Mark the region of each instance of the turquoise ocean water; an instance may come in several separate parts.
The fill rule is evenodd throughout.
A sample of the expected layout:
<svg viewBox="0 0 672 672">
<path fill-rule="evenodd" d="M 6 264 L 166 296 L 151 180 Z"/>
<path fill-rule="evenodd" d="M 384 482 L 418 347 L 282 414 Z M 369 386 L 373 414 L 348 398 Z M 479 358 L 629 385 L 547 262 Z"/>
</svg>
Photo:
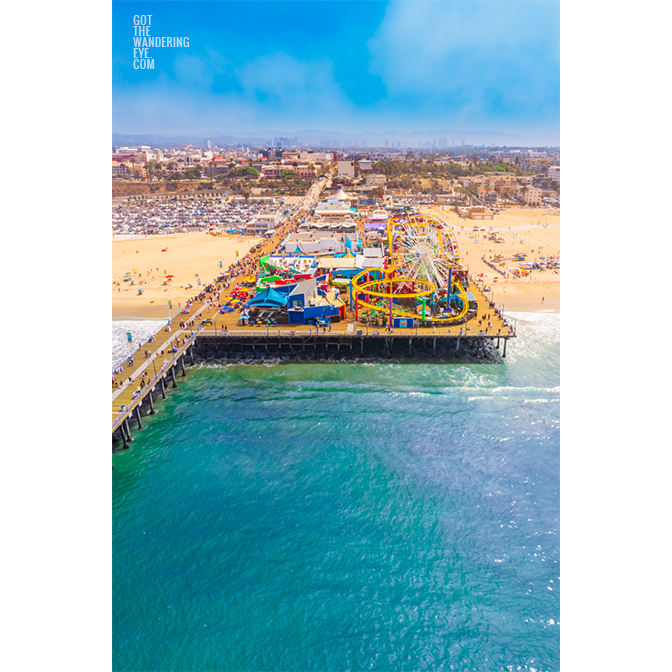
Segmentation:
<svg viewBox="0 0 672 672">
<path fill-rule="evenodd" d="M 115 670 L 500 670 L 559 671 L 559 313 L 518 314 L 518 339 L 509 343 L 503 362 L 422 362 L 286 363 L 206 365 L 191 369 L 177 391 L 158 403 L 159 414 L 144 419 L 130 450 L 113 455 L 113 664 Z"/>
</svg>

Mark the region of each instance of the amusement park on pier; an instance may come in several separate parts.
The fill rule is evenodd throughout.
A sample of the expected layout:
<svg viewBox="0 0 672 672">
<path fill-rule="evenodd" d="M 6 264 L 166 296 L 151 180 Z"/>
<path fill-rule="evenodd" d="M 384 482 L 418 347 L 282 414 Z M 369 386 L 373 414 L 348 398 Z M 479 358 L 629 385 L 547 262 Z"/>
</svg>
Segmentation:
<svg viewBox="0 0 672 672">
<path fill-rule="evenodd" d="M 151 391 L 160 389 L 165 397 L 166 381 L 177 387 L 176 372 L 186 376 L 185 361 L 193 364 L 196 359 L 280 356 L 327 359 L 371 355 L 381 357 L 506 356 L 506 342 L 516 336 L 514 320 L 507 320 L 482 278 L 471 276 L 461 256 L 454 227 L 434 209 L 356 201 L 338 184 L 326 189 L 327 177 L 318 178 L 304 199 L 285 221 L 277 218 L 243 257 L 239 257 L 183 304 L 172 306 L 167 324 L 144 344 L 139 344 L 137 354 L 115 370 L 113 377 L 113 432 L 148 397 L 153 410 Z M 209 227 L 208 235 L 241 235 L 241 231 L 218 232 Z"/>
</svg>

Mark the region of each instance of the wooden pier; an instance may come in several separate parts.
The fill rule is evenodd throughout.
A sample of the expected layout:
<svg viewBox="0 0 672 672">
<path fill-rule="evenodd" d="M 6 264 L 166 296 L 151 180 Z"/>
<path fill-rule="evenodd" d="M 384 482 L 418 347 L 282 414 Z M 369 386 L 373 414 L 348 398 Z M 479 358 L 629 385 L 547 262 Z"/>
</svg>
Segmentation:
<svg viewBox="0 0 672 672">
<path fill-rule="evenodd" d="M 476 284 L 472 283 L 469 289 L 478 301 L 477 315 L 462 325 L 420 327 L 389 330 L 381 326 L 355 324 L 353 314 L 344 323 L 336 323 L 326 330 L 307 325 L 273 325 L 239 326 L 237 314 L 219 314 L 217 305 L 209 305 L 207 299 L 196 303 L 193 314 L 177 314 L 169 323 L 170 331 L 160 330 L 152 342 L 142 343 L 133 357 L 133 364 L 126 363 L 112 394 L 112 433 L 126 449 L 132 440 L 131 425 L 141 430 L 143 416 L 156 413 L 155 402 L 159 396 L 164 399 L 169 391 L 178 387 L 180 378 L 187 375 L 187 366 L 206 360 L 261 359 L 268 357 L 337 361 L 367 357 L 405 359 L 453 359 L 466 356 L 483 357 L 499 352 L 499 356 L 505 357 L 508 339 L 515 338 L 515 323 L 504 326 L 501 315 L 494 315 L 494 307 Z M 180 321 L 193 321 L 193 328 L 180 328 Z M 212 320 L 212 325 L 203 326 L 202 321 Z"/>
<path fill-rule="evenodd" d="M 295 357 L 301 359 L 320 359 L 329 360 L 352 359 L 365 356 L 382 358 L 411 359 L 416 357 L 441 358 L 467 355 L 485 357 L 487 353 L 501 350 L 500 356 L 506 357 L 506 342 L 512 335 L 495 335 L 482 332 L 476 335 L 464 335 L 440 333 L 414 333 L 412 329 L 392 332 L 373 330 L 368 333 L 348 334 L 336 332 L 291 332 L 271 328 L 267 333 L 238 331 L 220 332 L 216 336 L 212 330 L 202 330 L 194 347 L 196 358 L 200 360 L 261 359 L 268 357 Z"/>
</svg>

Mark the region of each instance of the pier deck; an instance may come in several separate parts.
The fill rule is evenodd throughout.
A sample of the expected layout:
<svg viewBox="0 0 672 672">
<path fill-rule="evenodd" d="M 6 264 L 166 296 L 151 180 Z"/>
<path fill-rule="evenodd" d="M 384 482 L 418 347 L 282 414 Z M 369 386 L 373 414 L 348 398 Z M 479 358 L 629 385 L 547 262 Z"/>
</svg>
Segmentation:
<svg viewBox="0 0 672 672">
<path fill-rule="evenodd" d="M 205 299 L 195 301 L 189 314 L 181 312 L 170 319 L 170 331 L 160 330 L 152 341 L 141 344 L 133 356 L 133 365 L 125 362 L 112 391 L 112 432 L 120 431 L 125 446 L 130 438 L 129 420 L 133 416 L 141 427 L 142 408 L 150 407 L 150 413 L 154 412 L 152 393 L 160 390 L 165 399 L 167 387 L 177 387 L 177 376 L 187 375 L 184 366 L 186 356 L 190 364 L 194 359 L 194 350 L 201 340 L 203 351 L 219 353 L 221 342 L 224 353 L 232 352 L 231 346 L 240 346 L 240 352 L 264 353 L 277 347 L 277 352 L 317 352 L 318 348 L 349 351 L 354 354 L 363 353 L 365 343 L 378 345 L 372 350 L 390 358 L 393 352 L 427 352 L 430 338 L 430 350 L 434 355 L 438 343 L 459 349 L 461 343 L 476 345 L 484 353 L 483 344 L 488 339 L 504 344 L 502 356 L 506 355 L 506 341 L 515 337 L 515 323 L 504 326 L 502 318 L 494 314 L 494 306 L 477 283 L 472 280 L 469 289 L 477 301 L 477 315 L 466 323 L 450 326 L 444 325 L 388 330 L 381 324 L 356 324 L 354 311 L 347 311 L 345 321 L 319 331 L 313 326 L 298 324 L 264 324 L 240 326 L 238 313 L 219 314 L 219 309 L 214 302 L 218 294 L 207 295 Z M 291 220 L 280 226 L 271 238 L 260 242 L 258 251 L 253 254 L 236 276 L 229 281 L 229 289 L 219 292 L 219 302 L 223 305 L 230 297 L 230 291 L 241 284 L 242 278 L 255 270 L 259 258 L 272 252 L 288 232 L 296 228 L 300 218 L 317 198 L 324 185 L 323 182 Z M 201 322 L 207 319 L 214 321 L 212 326 L 201 327 Z M 181 328 L 179 322 L 192 323 L 193 327 Z M 145 386 L 140 388 L 144 373 Z M 484 315 L 491 316 L 482 321 Z"/>
<path fill-rule="evenodd" d="M 160 390 L 164 398 L 168 387 L 177 387 L 177 380 L 185 374 L 185 356 L 188 363 L 194 363 L 194 349 L 200 339 L 204 347 L 198 349 L 219 352 L 218 342 L 228 354 L 232 345 L 240 345 L 240 352 L 247 350 L 262 355 L 271 348 L 271 352 L 316 352 L 318 348 L 363 355 L 365 343 L 379 342 L 378 353 L 384 356 L 392 356 L 393 348 L 407 354 L 435 352 L 438 344 L 459 349 L 459 343 L 483 345 L 486 338 L 504 345 L 503 353 L 505 357 L 507 339 L 516 337 L 514 323 L 504 326 L 501 316 L 495 316 L 491 303 L 476 284 L 472 283 L 470 290 L 478 302 L 477 316 L 462 325 L 394 329 L 390 332 L 383 326 L 355 324 L 353 314 L 349 313 L 345 322 L 331 324 L 331 328 L 318 330 L 313 326 L 299 324 L 239 326 L 237 313 L 219 314 L 217 306 L 208 304 L 208 300 L 196 302 L 191 314 L 180 313 L 172 318 L 169 331 L 161 330 L 155 336 L 153 342 L 142 343 L 133 357 L 134 365 L 124 364 L 122 374 L 116 377 L 122 385 L 113 387 L 112 402 L 112 432 L 120 431 L 125 444 L 130 438 L 129 421 L 133 416 L 141 427 L 142 408 L 150 407 L 150 413 L 154 412 L 152 393 Z M 194 321 L 194 328 L 183 329 L 179 326 L 181 321 Z M 213 326 L 202 327 L 201 322 L 207 319 L 213 320 Z M 145 385 L 137 392 L 145 372 Z M 488 313 L 491 319 L 479 322 Z M 493 325 L 486 330 L 488 321 Z"/>
</svg>

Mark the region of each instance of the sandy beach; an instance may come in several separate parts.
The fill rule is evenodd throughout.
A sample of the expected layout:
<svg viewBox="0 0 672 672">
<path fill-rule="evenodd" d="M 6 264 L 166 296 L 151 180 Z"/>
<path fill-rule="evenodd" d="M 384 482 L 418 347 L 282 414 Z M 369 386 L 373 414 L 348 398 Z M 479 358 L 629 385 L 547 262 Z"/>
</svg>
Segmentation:
<svg viewBox="0 0 672 672">
<path fill-rule="evenodd" d="M 168 316 L 168 300 L 172 301 L 174 316 L 184 302 L 199 293 L 198 279 L 206 285 L 238 258 L 242 258 L 261 238 L 224 235 L 214 236 L 204 233 L 192 233 L 161 236 L 113 238 L 112 245 L 112 283 L 112 303 L 113 319 L 160 318 Z M 484 255 L 489 259 L 497 253 L 507 259 L 520 252 L 527 253 L 527 261 L 534 261 L 541 256 L 560 255 L 560 216 L 543 209 L 510 208 L 502 211 L 492 220 L 463 220 L 447 207 L 440 206 L 436 209 L 429 207 L 422 210 L 436 212 L 455 227 L 463 263 L 468 266 L 472 277 L 482 274 L 486 285 L 491 287 L 495 303 L 511 311 L 560 310 L 560 272 L 555 273 L 551 270 L 535 271 L 525 278 L 502 277 L 481 260 Z M 484 231 L 473 232 L 474 226 L 496 231 L 505 243 L 495 243 L 484 238 Z M 517 266 L 516 261 L 506 260 L 503 269 Z M 131 273 L 133 281 L 122 281 L 125 273 Z M 174 276 L 165 284 L 167 275 Z"/>
<path fill-rule="evenodd" d="M 168 316 L 168 299 L 173 302 L 173 316 L 184 302 L 199 293 L 198 277 L 203 285 L 211 282 L 235 260 L 244 256 L 261 238 L 250 236 L 214 236 L 204 233 L 160 236 L 112 238 L 112 279 L 116 278 L 119 286 L 112 280 L 112 319 L 160 318 Z M 125 273 L 132 273 L 132 283 L 122 279 Z M 172 279 L 164 285 L 166 275 L 173 275 Z M 138 295 L 139 288 L 143 290 L 142 295 Z"/>
<path fill-rule="evenodd" d="M 510 274 L 506 280 L 481 260 L 483 256 L 490 260 L 497 253 L 505 258 L 503 271 L 510 267 L 518 266 L 517 262 L 507 259 L 523 251 L 527 256 L 526 261 L 533 262 L 541 256 L 558 256 L 560 252 L 560 216 L 546 209 L 508 208 L 503 210 L 491 220 L 464 220 L 446 205 L 437 208 L 422 208 L 428 212 L 436 212 L 455 227 L 462 260 L 473 277 L 483 274 L 486 285 L 491 288 L 495 303 L 510 311 L 521 311 L 560 310 L 560 270 L 533 271 L 528 277 L 518 278 Z M 496 243 L 484 238 L 484 234 L 491 231 L 490 226 L 505 242 Z M 473 232 L 473 226 L 485 228 L 486 232 Z"/>
</svg>

